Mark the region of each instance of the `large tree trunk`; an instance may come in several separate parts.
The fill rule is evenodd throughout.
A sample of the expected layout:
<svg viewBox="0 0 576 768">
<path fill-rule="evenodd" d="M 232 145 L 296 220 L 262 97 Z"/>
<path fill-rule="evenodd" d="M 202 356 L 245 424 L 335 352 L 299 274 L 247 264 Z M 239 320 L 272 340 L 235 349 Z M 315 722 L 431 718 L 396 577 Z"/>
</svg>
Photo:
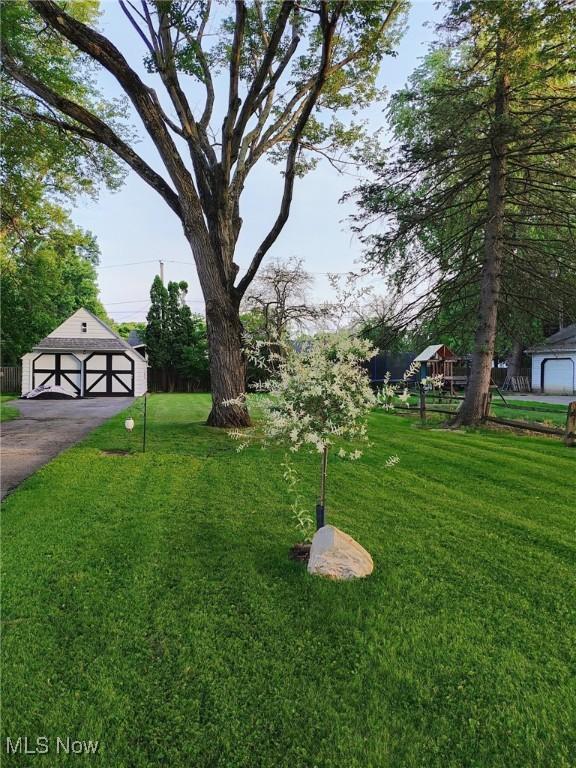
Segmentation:
<svg viewBox="0 0 576 768">
<path fill-rule="evenodd" d="M 210 239 L 202 233 L 202 225 L 191 218 L 190 223 L 184 229 L 191 246 L 206 307 L 206 316 L 212 408 L 207 420 L 209 426 L 229 428 L 249 427 L 251 423 L 247 407 L 243 401 L 246 390 L 246 363 L 243 351 L 242 326 L 240 319 L 240 298 L 232 285 L 238 269 L 233 261 L 233 250 L 234 238 L 231 221 L 220 221 L 219 238 Z M 238 402 L 225 404 L 230 401 Z"/>
<path fill-rule="evenodd" d="M 243 427 L 250 426 L 250 419 L 247 408 L 244 404 L 225 405 L 225 401 L 242 398 L 246 390 L 246 367 L 242 347 L 242 327 L 239 315 L 239 309 L 232 300 L 220 301 L 208 299 L 206 303 L 206 313 L 211 383 L 212 409 L 207 421 L 207 425 L 219 427 Z"/>
<path fill-rule="evenodd" d="M 521 371 L 523 356 L 523 352 L 524 346 L 521 340 L 514 340 L 510 354 L 507 359 L 507 376 L 519 376 Z"/>
<path fill-rule="evenodd" d="M 489 392 L 496 340 L 498 305 L 500 295 L 503 254 L 503 237 L 506 185 L 507 157 L 507 144 L 506 140 L 509 91 L 508 77 L 502 72 L 496 85 L 494 130 L 492 141 L 488 199 L 488 219 L 485 227 L 484 244 L 484 259 L 481 276 L 481 284 L 477 328 L 469 381 L 462 406 L 454 421 L 454 425 L 471 425 L 479 423 L 484 417 L 485 403 Z"/>
</svg>

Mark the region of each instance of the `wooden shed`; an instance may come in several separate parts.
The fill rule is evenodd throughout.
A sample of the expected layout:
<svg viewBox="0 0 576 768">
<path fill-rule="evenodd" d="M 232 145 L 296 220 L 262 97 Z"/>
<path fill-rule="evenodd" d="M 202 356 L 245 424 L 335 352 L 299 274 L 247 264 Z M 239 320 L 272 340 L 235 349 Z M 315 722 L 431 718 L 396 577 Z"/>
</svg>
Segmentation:
<svg viewBox="0 0 576 768">
<path fill-rule="evenodd" d="M 32 351 L 22 356 L 22 396 L 41 385 L 55 385 L 61 387 L 71 395 L 79 397 L 130 396 L 143 395 L 147 390 L 147 363 L 143 356 L 105 324 L 102 320 L 85 308 L 81 308 L 37 344 Z"/>
<path fill-rule="evenodd" d="M 421 363 L 421 378 L 442 375 L 446 386 L 452 391 L 454 384 L 454 364 L 459 361 L 458 356 L 445 345 L 441 344 L 427 346 L 414 360 Z"/>
</svg>

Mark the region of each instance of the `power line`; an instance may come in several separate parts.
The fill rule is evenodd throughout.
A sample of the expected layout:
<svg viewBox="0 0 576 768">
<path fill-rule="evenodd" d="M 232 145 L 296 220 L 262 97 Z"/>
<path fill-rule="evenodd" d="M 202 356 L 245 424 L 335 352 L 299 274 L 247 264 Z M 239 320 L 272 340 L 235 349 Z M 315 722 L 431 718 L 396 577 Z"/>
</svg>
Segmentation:
<svg viewBox="0 0 576 768">
<path fill-rule="evenodd" d="M 156 259 L 150 260 L 134 262 L 119 264 L 103 265 L 99 265 L 96 269 L 103 269 L 118 268 L 128 266 L 140 265 L 144 264 L 153 263 L 157 263 Z"/>
<path fill-rule="evenodd" d="M 114 302 L 103 302 L 104 306 L 110 306 L 130 304 L 145 304 L 148 306 L 150 303 L 150 298 L 139 300 L 130 300 Z M 204 303 L 204 299 L 186 299 L 186 303 Z M 125 310 L 128 311 L 133 311 L 131 310 Z"/>
<path fill-rule="evenodd" d="M 155 264 L 159 262 L 156 258 L 151 260 L 148 260 L 118 264 L 104 265 L 99 265 L 97 269 L 104 269 L 117 268 L 147 264 Z M 350 270 L 346 271 L 321 271 L 305 270 L 314 275 L 327 276 L 331 275 L 342 276 L 353 274 Z M 192 261 L 185 261 L 164 259 L 162 263 L 167 263 L 185 265 L 191 267 L 195 266 Z M 369 277 L 372 279 L 383 279 L 379 276 L 367 275 L 365 276 L 359 275 L 359 277 Z"/>
</svg>

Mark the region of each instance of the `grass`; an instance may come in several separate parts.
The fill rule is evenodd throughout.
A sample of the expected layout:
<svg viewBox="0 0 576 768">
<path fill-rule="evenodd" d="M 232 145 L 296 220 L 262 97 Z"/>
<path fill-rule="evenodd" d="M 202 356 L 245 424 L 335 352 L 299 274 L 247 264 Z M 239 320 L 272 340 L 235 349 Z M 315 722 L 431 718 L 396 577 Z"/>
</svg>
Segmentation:
<svg viewBox="0 0 576 768">
<path fill-rule="evenodd" d="M 507 407 L 495 394 L 492 401 L 492 413 L 497 417 L 505 419 L 518 420 L 539 423 L 564 428 L 566 424 L 567 412 L 567 406 L 562 404 L 558 404 L 543 402 L 533 402 L 510 400 L 506 398 L 507 405 L 513 408 Z"/>
<path fill-rule="evenodd" d="M 141 415 L 132 436 L 124 432 L 122 413 L 25 482 L 3 505 L 3 746 L 6 736 L 67 736 L 100 741 L 99 755 L 89 763 L 108 768 L 412 768 L 572 768 L 576 763 L 576 648 L 574 484 L 576 453 L 555 440 L 489 431 L 454 432 L 419 427 L 415 419 L 379 412 L 370 417 L 374 447 L 359 463 L 329 462 L 328 519 L 357 538 L 375 557 L 374 576 L 358 583 L 335 583 L 308 576 L 301 564 L 288 560 L 288 548 L 297 538 L 288 515 L 278 451 L 236 453 L 226 434 L 203 426 L 209 400 L 201 395 L 159 395 L 149 398 L 148 453 L 139 454 Z M 53 754 L 11 757 L 13 766 L 78 765 L 78 757 Z M 317 467 L 300 458 L 304 486 L 313 505 Z M 389 454 L 398 454 L 401 463 L 389 470 L 382 466 Z M 133 450 L 127 456 L 102 454 L 103 450 Z"/>
<path fill-rule="evenodd" d="M 0 422 L 10 420 L 19 417 L 19 410 L 12 406 L 8 406 L 4 405 L 5 402 L 13 400 L 19 396 L 15 394 L 0 394 Z"/>
<path fill-rule="evenodd" d="M 548 426 L 564 428 L 566 423 L 567 405 L 544 402 L 520 401 L 506 398 L 506 405 L 497 394 L 493 394 L 491 409 L 491 414 L 499 418 L 519 421 L 540 423 Z M 448 394 L 444 396 L 447 402 L 441 402 L 436 398 L 427 400 L 427 409 L 432 412 L 435 407 L 445 410 L 457 410 L 460 401 L 456 400 L 451 401 Z M 410 399 L 410 405 L 415 408 L 418 404 L 418 397 L 413 395 Z"/>
</svg>

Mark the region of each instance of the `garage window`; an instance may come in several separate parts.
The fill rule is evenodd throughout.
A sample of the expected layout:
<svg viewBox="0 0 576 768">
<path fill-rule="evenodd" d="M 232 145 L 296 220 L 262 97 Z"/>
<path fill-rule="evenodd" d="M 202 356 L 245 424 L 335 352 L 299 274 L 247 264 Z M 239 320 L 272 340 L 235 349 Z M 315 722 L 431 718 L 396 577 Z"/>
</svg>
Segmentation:
<svg viewBox="0 0 576 768">
<path fill-rule="evenodd" d="M 81 325 L 81 329 L 82 333 L 86 333 L 87 331 L 87 324 L 86 322 L 82 322 Z"/>
</svg>

